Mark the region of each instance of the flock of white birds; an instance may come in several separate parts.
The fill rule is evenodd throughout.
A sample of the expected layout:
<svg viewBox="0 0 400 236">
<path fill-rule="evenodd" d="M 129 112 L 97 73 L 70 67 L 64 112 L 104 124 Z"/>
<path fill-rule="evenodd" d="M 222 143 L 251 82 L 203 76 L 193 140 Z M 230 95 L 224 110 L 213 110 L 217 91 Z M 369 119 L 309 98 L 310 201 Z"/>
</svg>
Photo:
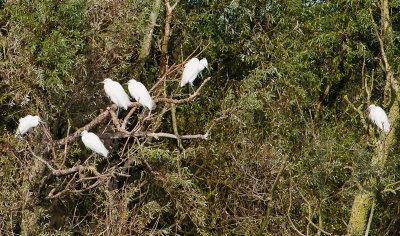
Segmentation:
<svg viewBox="0 0 400 236">
<path fill-rule="evenodd" d="M 126 111 L 131 103 L 131 100 L 121 84 L 108 78 L 99 83 L 103 83 L 105 92 L 112 102 L 118 106 L 117 116 L 118 116 L 119 108 L 123 107 Z M 189 83 L 189 92 L 193 85 L 194 81 L 204 68 L 208 68 L 208 61 L 204 58 L 201 60 L 193 58 L 185 64 L 180 86 L 182 87 Z M 143 106 L 143 113 L 147 107 L 151 112 L 153 106 L 153 101 L 147 89 L 141 82 L 131 79 L 127 84 L 130 95 L 139 103 Z M 95 153 L 94 165 L 95 165 L 97 154 L 107 157 L 109 152 L 100 139 L 96 134 L 85 130 L 80 134 L 83 144 L 89 149 Z M 380 107 L 371 104 L 364 112 L 369 112 L 368 119 L 373 123 L 381 130 L 387 133 L 390 131 L 390 126 L 388 118 L 384 110 Z M 19 119 L 19 124 L 15 137 L 22 136 L 40 123 L 38 122 L 45 123 L 37 116 L 33 116 L 29 115 Z"/>
<path fill-rule="evenodd" d="M 116 104 L 118 108 L 117 117 L 119 112 L 119 108 L 121 107 L 127 110 L 131 103 L 130 99 L 128 95 L 121 84 L 108 78 L 99 83 L 103 83 L 105 92 L 112 102 Z M 189 91 L 193 86 L 193 82 L 205 67 L 208 70 L 208 63 L 205 57 L 201 60 L 193 58 L 185 64 L 181 82 L 181 88 L 189 82 Z M 143 106 L 143 113 L 147 107 L 151 111 L 153 107 L 153 101 L 147 89 L 141 82 L 131 79 L 127 84 L 130 95 L 140 104 Z M 83 143 L 87 148 L 95 153 L 94 167 L 96 162 L 97 154 L 107 157 L 109 152 L 97 135 L 91 132 L 84 130 L 80 135 Z M 19 119 L 19 124 L 15 137 L 22 136 L 39 124 L 39 122 L 43 123 L 39 117 L 40 116 L 33 116 L 29 115 Z"/>
</svg>

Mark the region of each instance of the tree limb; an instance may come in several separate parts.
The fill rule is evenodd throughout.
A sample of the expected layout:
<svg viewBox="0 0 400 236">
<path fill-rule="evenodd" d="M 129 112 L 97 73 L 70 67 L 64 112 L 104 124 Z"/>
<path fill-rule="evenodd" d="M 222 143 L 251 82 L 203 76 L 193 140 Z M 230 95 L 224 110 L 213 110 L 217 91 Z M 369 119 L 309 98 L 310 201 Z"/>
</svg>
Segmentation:
<svg viewBox="0 0 400 236">
<path fill-rule="evenodd" d="M 184 99 L 180 99 L 162 98 L 157 98 L 153 100 L 155 103 L 160 102 L 164 102 L 178 104 L 184 103 L 192 100 L 201 93 L 200 92 L 200 91 L 203 87 L 211 78 L 212 77 L 207 77 L 209 78 L 206 78 L 196 91 L 196 92 L 192 94 L 188 97 Z"/>
<path fill-rule="evenodd" d="M 162 138 L 183 139 L 207 139 L 208 137 L 208 133 L 204 134 L 186 135 L 176 135 L 168 133 L 161 133 L 163 132 L 157 133 L 155 133 L 143 131 L 141 132 L 137 132 L 132 134 L 128 134 L 120 132 L 111 133 L 109 134 L 105 134 L 99 135 L 100 138 L 105 139 L 117 139 L 131 137 L 151 137 L 157 139 Z"/>
</svg>

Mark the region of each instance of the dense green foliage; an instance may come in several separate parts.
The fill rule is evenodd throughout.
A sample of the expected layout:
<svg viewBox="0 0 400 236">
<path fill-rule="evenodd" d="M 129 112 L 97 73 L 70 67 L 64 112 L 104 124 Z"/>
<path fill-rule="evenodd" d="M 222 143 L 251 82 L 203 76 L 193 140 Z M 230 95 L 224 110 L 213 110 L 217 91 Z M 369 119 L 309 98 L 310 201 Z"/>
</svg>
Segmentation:
<svg viewBox="0 0 400 236">
<path fill-rule="evenodd" d="M 119 1 L 47 0 L 43 1 L 8 1 L 2 3 L 0 13 L 0 111 L 0 179 L 3 186 L 0 197 L 0 234 L 22 233 L 37 234 L 119 235 L 156 234 L 253 235 L 258 231 L 267 209 L 268 194 L 282 165 L 287 160 L 273 197 L 271 214 L 264 231 L 266 235 L 318 234 L 318 227 L 333 234 L 345 234 L 355 193 L 362 182 L 371 177 L 377 177 L 378 183 L 372 187 L 378 196 L 370 230 L 371 235 L 400 235 L 399 191 L 400 171 L 400 150 L 391 147 L 385 168 L 371 168 L 370 163 L 379 134 L 374 126 L 364 129 L 361 116 L 344 100 L 345 95 L 357 108 L 365 108 L 372 102 L 388 111 L 393 102 L 385 103 L 386 72 L 382 62 L 379 41 L 374 31 L 374 23 L 381 29 L 380 1 L 230 1 L 180 1 L 172 12 L 167 54 L 161 52 L 167 13 L 165 5 L 161 7 L 153 34 L 150 53 L 144 60 L 139 60 L 139 53 L 153 7 L 153 1 Z M 205 72 L 195 82 L 195 90 L 208 76 L 212 77 L 194 100 L 176 105 L 177 127 L 179 134 L 204 134 L 219 116 L 207 140 L 195 139 L 182 140 L 183 148 L 179 148 L 175 139 L 141 137 L 137 138 L 104 139 L 106 146 L 112 147 L 110 158 L 98 161 L 97 171 L 105 176 L 97 183 L 93 173 L 88 172 L 46 179 L 51 171 L 34 157 L 32 151 L 59 169 L 67 169 L 79 164 L 90 166 L 93 160 L 86 161 L 91 154 L 78 139 L 65 146 L 60 145 L 48 150 L 46 145 L 70 135 L 105 111 L 110 102 L 98 82 L 109 77 L 122 83 L 134 78 L 150 89 L 162 76 L 160 66 L 164 56 L 170 69 L 199 52 L 208 59 L 211 72 Z M 400 2 L 392 1 L 389 6 L 392 32 L 384 37 L 386 56 L 398 81 L 400 67 Z M 155 132 L 174 133 L 169 103 L 157 103 L 152 120 L 144 122 L 143 129 Z M 187 98 L 188 87 L 178 88 L 182 68 L 167 74 L 165 84 L 152 91 L 152 97 Z M 34 129 L 25 139 L 14 138 L 19 119 L 28 114 L 39 114 L 48 124 L 49 138 L 44 132 L 44 127 Z M 92 128 L 90 132 L 112 134 L 117 131 L 108 118 Z M 366 92 L 364 80 L 373 84 L 371 96 Z M 128 125 L 131 130 L 136 121 L 141 122 L 136 113 Z M 50 194 L 64 191 L 59 197 L 49 198 Z"/>
</svg>

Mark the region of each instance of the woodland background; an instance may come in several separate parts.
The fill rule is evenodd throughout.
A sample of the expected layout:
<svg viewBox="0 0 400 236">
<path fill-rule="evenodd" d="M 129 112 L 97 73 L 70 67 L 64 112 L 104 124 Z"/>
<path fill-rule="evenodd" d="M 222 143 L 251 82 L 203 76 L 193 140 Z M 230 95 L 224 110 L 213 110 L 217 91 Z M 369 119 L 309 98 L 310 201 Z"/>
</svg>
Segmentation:
<svg viewBox="0 0 400 236">
<path fill-rule="evenodd" d="M 141 234 L 174 235 L 255 235 L 347 235 L 400 235 L 400 151 L 398 147 L 399 99 L 400 2 L 384 0 L 362 1 L 313 1 L 299 0 L 269 1 L 145 0 L 141 1 L 49 0 L 39 1 L 0 1 L 0 181 L 0 227 L 2 235 L 137 235 Z M 98 82 L 110 78 L 124 83 L 133 78 L 143 83 L 157 102 L 151 116 L 139 116 L 141 108 L 135 103 L 118 117 L 129 117 L 121 128 L 113 115 L 111 103 Z M 207 58 L 211 72 L 205 71 L 195 82 L 193 96 L 189 96 L 187 87 L 178 88 L 184 62 L 196 55 Z M 84 127 L 99 135 L 111 152 L 110 158 L 98 160 L 96 170 L 90 169 L 94 155 L 83 146 L 78 135 Z M 388 114 L 392 128 L 389 134 L 380 135 L 374 126 L 369 126 L 362 112 L 371 103 L 381 106 Z M 19 119 L 27 114 L 38 115 L 48 124 L 48 128 L 41 125 L 23 139 L 14 138 Z"/>
</svg>

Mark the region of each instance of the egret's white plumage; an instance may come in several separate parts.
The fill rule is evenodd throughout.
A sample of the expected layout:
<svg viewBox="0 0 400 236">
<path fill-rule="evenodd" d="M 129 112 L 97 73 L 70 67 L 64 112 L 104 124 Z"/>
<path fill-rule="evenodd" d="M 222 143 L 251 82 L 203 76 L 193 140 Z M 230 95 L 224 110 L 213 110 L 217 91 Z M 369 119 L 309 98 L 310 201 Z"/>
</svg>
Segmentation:
<svg viewBox="0 0 400 236">
<path fill-rule="evenodd" d="M 209 69 L 208 68 L 208 63 L 206 58 L 204 58 L 199 61 L 199 59 L 197 58 L 193 58 L 187 62 L 184 67 L 184 72 L 183 70 L 182 78 L 180 86 L 182 87 L 186 85 L 188 82 L 191 87 L 192 87 L 194 81 L 200 72 L 205 68 Z"/>
<path fill-rule="evenodd" d="M 91 132 L 87 132 L 86 130 L 81 133 L 82 139 L 82 141 L 86 147 L 94 152 L 99 154 L 105 157 L 107 157 L 109 152 L 101 141 L 99 137 L 95 134 Z"/>
<path fill-rule="evenodd" d="M 123 107 L 126 111 L 131 102 L 128 95 L 123 88 L 121 84 L 117 82 L 107 78 L 102 82 L 99 83 L 104 83 L 104 89 L 106 93 L 113 103 L 114 103 L 119 107 Z"/>
<path fill-rule="evenodd" d="M 37 116 L 28 115 L 24 117 L 19 119 L 19 124 L 15 137 L 21 136 L 28 132 L 29 130 L 37 126 L 41 120 L 38 116 Z"/>
<path fill-rule="evenodd" d="M 380 107 L 376 106 L 372 104 L 365 110 L 368 111 L 369 111 L 368 119 L 377 126 L 380 130 L 384 130 L 386 133 L 390 131 L 390 126 L 388 118 L 384 110 Z"/>
<path fill-rule="evenodd" d="M 151 97 L 148 91 L 144 85 L 140 82 L 137 81 L 133 79 L 132 79 L 127 83 L 128 85 L 128 89 L 132 97 L 143 106 L 149 108 L 147 109 L 152 110 L 153 104 L 152 98 Z"/>
</svg>

